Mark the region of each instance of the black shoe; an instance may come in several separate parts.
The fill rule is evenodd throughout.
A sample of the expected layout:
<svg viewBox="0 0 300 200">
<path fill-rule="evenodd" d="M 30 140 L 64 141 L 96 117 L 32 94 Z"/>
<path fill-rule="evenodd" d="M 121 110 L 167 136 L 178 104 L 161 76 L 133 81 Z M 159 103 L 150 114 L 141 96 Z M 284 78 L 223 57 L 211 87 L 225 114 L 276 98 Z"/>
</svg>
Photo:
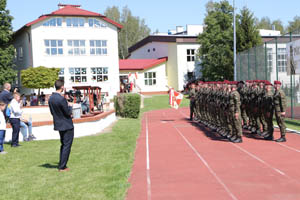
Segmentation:
<svg viewBox="0 0 300 200">
<path fill-rule="evenodd" d="M 263 139 L 271 141 L 273 141 L 273 139 L 274 139 L 272 134 L 271 134 Z"/>
<path fill-rule="evenodd" d="M 284 137 L 282 137 L 280 138 L 274 141 L 279 142 L 286 142 L 286 138 Z"/>
<path fill-rule="evenodd" d="M 252 128 L 251 126 L 248 126 L 248 127 L 249 132 Z"/>
<path fill-rule="evenodd" d="M 232 142 L 238 139 L 239 138 L 235 135 L 234 135 L 228 139 Z"/>
<path fill-rule="evenodd" d="M 265 132 L 261 133 L 262 138 L 263 137 L 267 137 L 269 134 L 269 132 L 267 131 L 263 131 Z"/>
<path fill-rule="evenodd" d="M 18 144 L 14 144 L 16 145 L 12 145 L 11 147 L 20 147 L 22 145 Z"/>
<path fill-rule="evenodd" d="M 243 129 L 247 130 L 248 129 L 247 125 L 243 125 Z"/>
<path fill-rule="evenodd" d="M 256 133 L 257 135 L 261 135 L 262 134 L 260 130 L 257 130 Z"/>
<path fill-rule="evenodd" d="M 237 137 L 236 139 L 231 142 L 235 143 L 242 143 L 243 142 L 241 137 Z"/>
</svg>

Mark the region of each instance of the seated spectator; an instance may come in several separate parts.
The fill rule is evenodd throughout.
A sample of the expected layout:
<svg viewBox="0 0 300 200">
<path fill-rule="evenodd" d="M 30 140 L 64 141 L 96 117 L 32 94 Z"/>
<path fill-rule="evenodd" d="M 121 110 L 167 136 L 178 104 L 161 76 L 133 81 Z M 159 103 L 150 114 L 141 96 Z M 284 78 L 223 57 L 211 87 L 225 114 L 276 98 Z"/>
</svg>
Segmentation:
<svg viewBox="0 0 300 200">
<path fill-rule="evenodd" d="M 84 114 L 89 113 L 89 109 L 90 111 L 89 106 L 90 106 L 89 99 L 88 95 L 86 95 L 83 99 L 81 105 L 83 115 Z"/>
<path fill-rule="evenodd" d="M 41 105 L 45 105 L 46 100 L 46 96 L 42 91 L 39 97 L 39 101 Z"/>
<path fill-rule="evenodd" d="M 32 122 L 31 118 L 28 120 L 27 120 L 23 118 L 21 118 L 20 125 L 20 130 L 23 136 L 23 141 L 31 141 L 36 138 L 32 133 Z M 27 131 L 28 129 L 29 134 L 28 138 L 27 136 Z"/>
<path fill-rule="evenodd" d="M 27 105 L 27 99 L 25 95 L 23 94 L 21 95 L 22 105 L 25 106 Z"/>
</svg>

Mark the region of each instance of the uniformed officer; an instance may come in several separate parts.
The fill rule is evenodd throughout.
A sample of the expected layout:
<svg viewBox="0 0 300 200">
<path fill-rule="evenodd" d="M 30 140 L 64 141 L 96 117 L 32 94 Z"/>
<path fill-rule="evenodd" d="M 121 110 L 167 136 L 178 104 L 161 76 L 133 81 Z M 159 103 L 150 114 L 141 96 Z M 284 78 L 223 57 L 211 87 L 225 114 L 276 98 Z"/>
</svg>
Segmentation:
<svg viewBox="0 0 300 200">
<path fill-rule="evenodd" d="M 194 116 L 195 106 L 195 98 L 196 96 L 195 83 L 192 83 L 190 86 L 189 96 L 188 97 L 190 100 L 190 120 L 193 120 Z"/>
<path fill-rule="evenodd" d="M 273 123 L 273 118 L 274 108 L 273 97 L 274 95 L 272 91 L 272 85 L 269 81 L 265 81 L 265 93 L 262 99 L 262 106 L 263 110 L 262 110 L 266 124 L 264 128 L 265 128 L 265 130 L 262 134 L 263 137 L 267 140 L 273 140 L 273 130 L 274 132 Z"/>
<path fill-rule="evenodd" d="M 278 139 L 274 141 L 279 142 L 286 142 L 286 138 L 285 136 L 286 130 L 286 126 L 284 120 L 286 113 L 286 97 L 283 91 L 282 89 L 281 91 L 281 82 L 279 81 L 274 81 L 275 93 L 273 99 L 274 97 L 274 101 L 275 115 L 277 123 L 280 129 L 281 137 Z"/>
</svg>

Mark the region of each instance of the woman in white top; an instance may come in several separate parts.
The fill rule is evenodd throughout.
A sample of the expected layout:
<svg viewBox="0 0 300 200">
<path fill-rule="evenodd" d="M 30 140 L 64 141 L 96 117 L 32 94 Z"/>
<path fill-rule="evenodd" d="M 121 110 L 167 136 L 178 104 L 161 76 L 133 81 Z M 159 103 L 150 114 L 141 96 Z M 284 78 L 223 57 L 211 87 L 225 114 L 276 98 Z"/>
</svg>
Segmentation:
<svg viewBox="0 0 300 200">
<path fill-rule="evenodd" d="M 20 122 L 20 119 L 22 115 L 21 105 L 20 100 L 20 94 L 18 93 L 14 93 L 13 96 L 14 97 L 10 104 L 11 113 L 10 118 L 10 123 L 12 127 L 13 130 L 12 135 L 12 141 L 11 145 L 12 147 L 16 147 L 20 146 L 19 143 Z"/>
<path fill-rule="evenodd" d="M 3 145 L 5 136 L 6 128 L 6 121 L 4 115 L 4 113 L 3 113 L 6 107 L 6 104 L 2 101 L 0 101 L 0 154 L 3 154 L 8 153 L 4 151 Z"/>
</svg>

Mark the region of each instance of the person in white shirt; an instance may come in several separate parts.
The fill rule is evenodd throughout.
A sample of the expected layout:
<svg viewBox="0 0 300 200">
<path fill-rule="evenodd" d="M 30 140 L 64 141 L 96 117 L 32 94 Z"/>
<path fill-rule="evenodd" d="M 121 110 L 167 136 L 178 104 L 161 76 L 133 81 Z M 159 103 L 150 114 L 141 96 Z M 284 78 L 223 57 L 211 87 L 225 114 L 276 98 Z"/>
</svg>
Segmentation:
<svg viewBox="0 0 300 200">
<path fill-rule="evenodd" d="M 18 93 L 14 93 L 13 96 L 14 97 L 13 99 L 10 103 L 11 114 L 9 120 L 13 130 L 12 135 L 12 139 L 11 146 L 14 147 L 18 147 L 20 146 L 19 141 L 20 123 L 20 119 L 22 115 L 20 96 L 20 94 Z"/>
<path fill-rule="evenodd" d="M 0 154 L 5 154 L 8 152 L 5 152 L 3 147 L 4 141 L 6 130 L 6 121 L 4 115 L 4 111 L 6 108 L 6 104 L 2 101 L 0 101 Z"/>
</svg>

